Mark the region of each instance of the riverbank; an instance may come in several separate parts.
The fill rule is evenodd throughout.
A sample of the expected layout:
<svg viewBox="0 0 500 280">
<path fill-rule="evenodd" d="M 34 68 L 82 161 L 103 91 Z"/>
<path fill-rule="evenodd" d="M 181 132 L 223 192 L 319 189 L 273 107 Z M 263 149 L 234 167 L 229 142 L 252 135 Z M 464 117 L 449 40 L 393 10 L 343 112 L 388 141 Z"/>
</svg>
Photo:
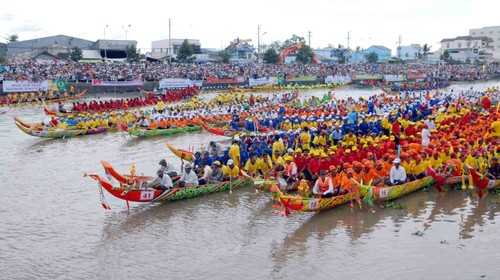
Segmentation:
<svg viewBox="0 0 500 280">
<path fill-rule="evenodd" d="M 88 94 L 107 94 L 111 93 L 115 94 L 126 93 L 138 93 L 138 86 L 93 86 L 91 82 L 77 82 L 75 83 L 67 83 L 65 87 L 69 88 L 74 85 L 76 92 L 80 92 L 86 89 Z M 207 91 L 216 91 L 229 90 L 229 86 L 245 87 L 249 87 L 248 81 L 239 83 L 208 83 L 204 81 L 201 88 Z M 306 86 L 317 85 L 317 84 L 324 85 L 326 84 L 324 78 L 318 78 L 318 79 L 307 81 L 284 81 L 282 85 L 286 86 L 290 85 L 292 86 L 297 84 Z M 146 81 L 140 88 L 146 91 L 152 91 L 160 88 L 158 81 Z M 495 76 L 488 80 L 464 81 L 451 82 L 460 84 L 467 83 L 476 83 L 488 81 L 500 81 L 500 76 Z M 363 80 L 354 79 L 347 85 L 356 85 Z M 2 87 L 0 87 L 0 96 L 9 94 L 4 92 Z M 409 80 L 408 83 L 414 82 L 414 80 Z M 377 81 L 382 81 L 382 79 L 377 79 Z"/>
</svg>

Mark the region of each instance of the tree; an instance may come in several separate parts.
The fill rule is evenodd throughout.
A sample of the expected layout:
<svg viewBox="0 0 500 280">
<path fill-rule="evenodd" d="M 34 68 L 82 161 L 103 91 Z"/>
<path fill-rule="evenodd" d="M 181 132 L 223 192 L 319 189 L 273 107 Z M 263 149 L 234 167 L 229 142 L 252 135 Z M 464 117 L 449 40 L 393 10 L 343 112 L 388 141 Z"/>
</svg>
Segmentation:
<svg viewBox="0 0 500 280">
<path fill-rule="evenodd" d="M 423 53 L 422 52 L 424 59 L 425 59 L 430 52 L 431 50 L 431 45 L 430 47 L 427 43 L 423 45 L 422 51 Z"/>
<path fill-rule="evenodd" d="M 443 60 L 446 61 L 450 60 L 450 54 L 448 50 L 445 50 L 443 54 Z"/>
<path fill-rule="evenodd" d="M 280 56 L 274 48 L 269 48 L 264 54 L 263 59 L 265 63 L 274 64 L 279 62 L 280 58 Z"/>
<path fill-rule="evenodd" d="M 140 58 L 140 55 L 138 51 L 137 50 L 135 45 L 127 45 L 125 51 L 126 51 L 127 61 L 128 62 L 138 62 Z"/>
<path fill-rule="evenodd" d="M 224 63 L 229 63 L 232 57 L 237 51 L 237 49 L 236 48 L 232 46 L 228 46 L 223 50 L 219 52 L 219 54 L 221 57 L 221 61 Z"/>
<path fill-rule="evenodd" d="M 374 52 L 372 52 L 368 54 L 366 58 L 368 63 L 377 63 L 378 61 L 378 54 Z"/>
<path fill-rule="evenodd" d="M 199 54 L 203 53 L 201 51 L 201 46 L 196 44 L 191 44 L 191 46 L 193 49 L 193 54 Z"/>
<path fill-rule="evenodd" d="M 311 48 L 305 44 L 297 51 L 296 56 L 296 61 L 304 64 L 311 63 L 314 54 Z"/>
<path fill-rule="evenodd" d="M 83 57 L 82 50 L 77 46 L 75 46 L 75 47 L 71 49 L 69 59 L 76 62 L 82 59 Z"/>
<path fill-rule="evenodd" d="M 6 64 L 7 62 L 6 58 L 2 56 L 0 56 L 0 66 L 2 64 Z"/>
<path fill-rule="evenodd" d="M 187 39 L 185 39 L 179 48 L 179 51 L 177 55 L 177 59 L 181 61 L 190 60 L 192 60 L 192 57 L 194 53 L 193 47 L 189 44 Z"/>
<path fill-rule="evenodd" d="M 305 41 L 304 37 L 301 37 L 297 35 L 293 34 L 292 37 L 286 40 L 285 41 L 280 47 L 278 50 L 280 52 L 281 52 L 287 48 L 293 45 L 295 45 L 299 43 L 300 42 Z"/>
<path fill-rule="evenodd" d="M 9 35 L 5 38 L 7 41 L 7 43 L 11 43 L 18 42 L 19 36 L 16 34 L 11 34 L 13 35 Z"/>
</svg>

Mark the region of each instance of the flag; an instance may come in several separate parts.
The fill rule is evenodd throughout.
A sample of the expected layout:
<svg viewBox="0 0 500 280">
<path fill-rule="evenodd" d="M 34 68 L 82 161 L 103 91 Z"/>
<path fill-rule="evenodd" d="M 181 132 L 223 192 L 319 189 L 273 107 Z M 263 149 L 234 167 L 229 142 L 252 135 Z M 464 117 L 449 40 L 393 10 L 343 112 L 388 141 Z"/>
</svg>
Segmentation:
<svg viewBox="0 0 500 280">
<path fill-rule="evenodd" d="M 89 66 L 87 62 L 85 67 L 86 71 L 87 73 L 89 69 Z"/>
</svg>

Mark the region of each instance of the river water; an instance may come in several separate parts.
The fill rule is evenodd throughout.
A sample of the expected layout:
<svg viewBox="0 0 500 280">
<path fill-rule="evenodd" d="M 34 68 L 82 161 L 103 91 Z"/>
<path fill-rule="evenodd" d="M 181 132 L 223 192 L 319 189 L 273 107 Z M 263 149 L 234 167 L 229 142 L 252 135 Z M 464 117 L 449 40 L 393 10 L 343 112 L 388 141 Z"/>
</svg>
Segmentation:
<svg viewBox="0 0 500 280">
<path fill-rule="evenodd" d="M 432 190 L 413 194 L 398 200 L 405 209 L 352 209 L 347 205 L 319 214 L 294 214 L 287 218 L 275 214 L 269 195 L 246 188 L 178 202 L 161 204 L 132 204 L 129 215 L 123 201 L 106 194 L 111 211 L 101 208 L 96 182 L 82 176 L 86 173 L 104 174 L 99 159 L 107 160 L 124 174 L 135 163 L 138 173 L 152 174 L 157 170 L 159 159 L 164 158 L 180 167 L 180 161 L 166 147 L 167 141 L 178 147 L 207 145 L 210 140 L 229 142 L 223 138 L 200 132 L 141 140 L 117 133 L 79 137 L 61 140 L 43 140 L 23 134 L 13 123 L 13 115 L 30 122 L 43 119 L 42 107 L 34 107 L 0 108 L 0 175 L 2 179 L 0 199 L 0 279 L 286 279 L 328 279 L 348 277 L 354 279 L 500 279 L 500 241 L 500 195 L 490 194 L 480 200 L 469 191 L 452 190 L 443 194 Z M 338 98 L 374 94 L 375 90 L 360 91 L 349 87 L 335 89 Z M 451 86 L 455 91 L 470 88 L 481 90 L 499 83 L 498 82 L 464 83 Z M 303 96 L 322 95 L 326 90 L 303 92 Z M 214 97 L 213 93 L 202 98 Z"/>
</svg>

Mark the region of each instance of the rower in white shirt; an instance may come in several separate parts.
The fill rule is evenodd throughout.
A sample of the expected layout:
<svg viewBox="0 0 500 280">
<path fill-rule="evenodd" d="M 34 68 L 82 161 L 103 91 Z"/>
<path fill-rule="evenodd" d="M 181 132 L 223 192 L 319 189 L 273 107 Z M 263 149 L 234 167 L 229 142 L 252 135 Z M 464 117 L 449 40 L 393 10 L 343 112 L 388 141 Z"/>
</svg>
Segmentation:
<svg viewBox="0 0 500 280">
<path fill-rule="evenodd" d="M 392 185 L 397 185 L 405 183 L 407 178 L 405 169 L 401 166 L 400 165 L 401 161 L 400 158 L 397 158 L 393 161 L 394 165 L 390 171 L 390 180 L 386 181 L 386 184 L 391 186 Z"/>
<path fill-rule="evenodd" d="M 184 166 L 184 170 L 179 181 L 179 187 L 186 187 L 199 186 L 198 177 L 196 174 L 192 169 L 192 167 L 191 163 L 185 163 Z"/>
<path fill-rule="evenodd" d="M 152 181 L 148 182 L 148 187 L 150 187 L 159 190 L 166 190 L 173 187 L 173 184 L 171 179 L 169 175 L 165 174 L 162 170 L 157 170 L 157 175 Z"/>
</svg>

